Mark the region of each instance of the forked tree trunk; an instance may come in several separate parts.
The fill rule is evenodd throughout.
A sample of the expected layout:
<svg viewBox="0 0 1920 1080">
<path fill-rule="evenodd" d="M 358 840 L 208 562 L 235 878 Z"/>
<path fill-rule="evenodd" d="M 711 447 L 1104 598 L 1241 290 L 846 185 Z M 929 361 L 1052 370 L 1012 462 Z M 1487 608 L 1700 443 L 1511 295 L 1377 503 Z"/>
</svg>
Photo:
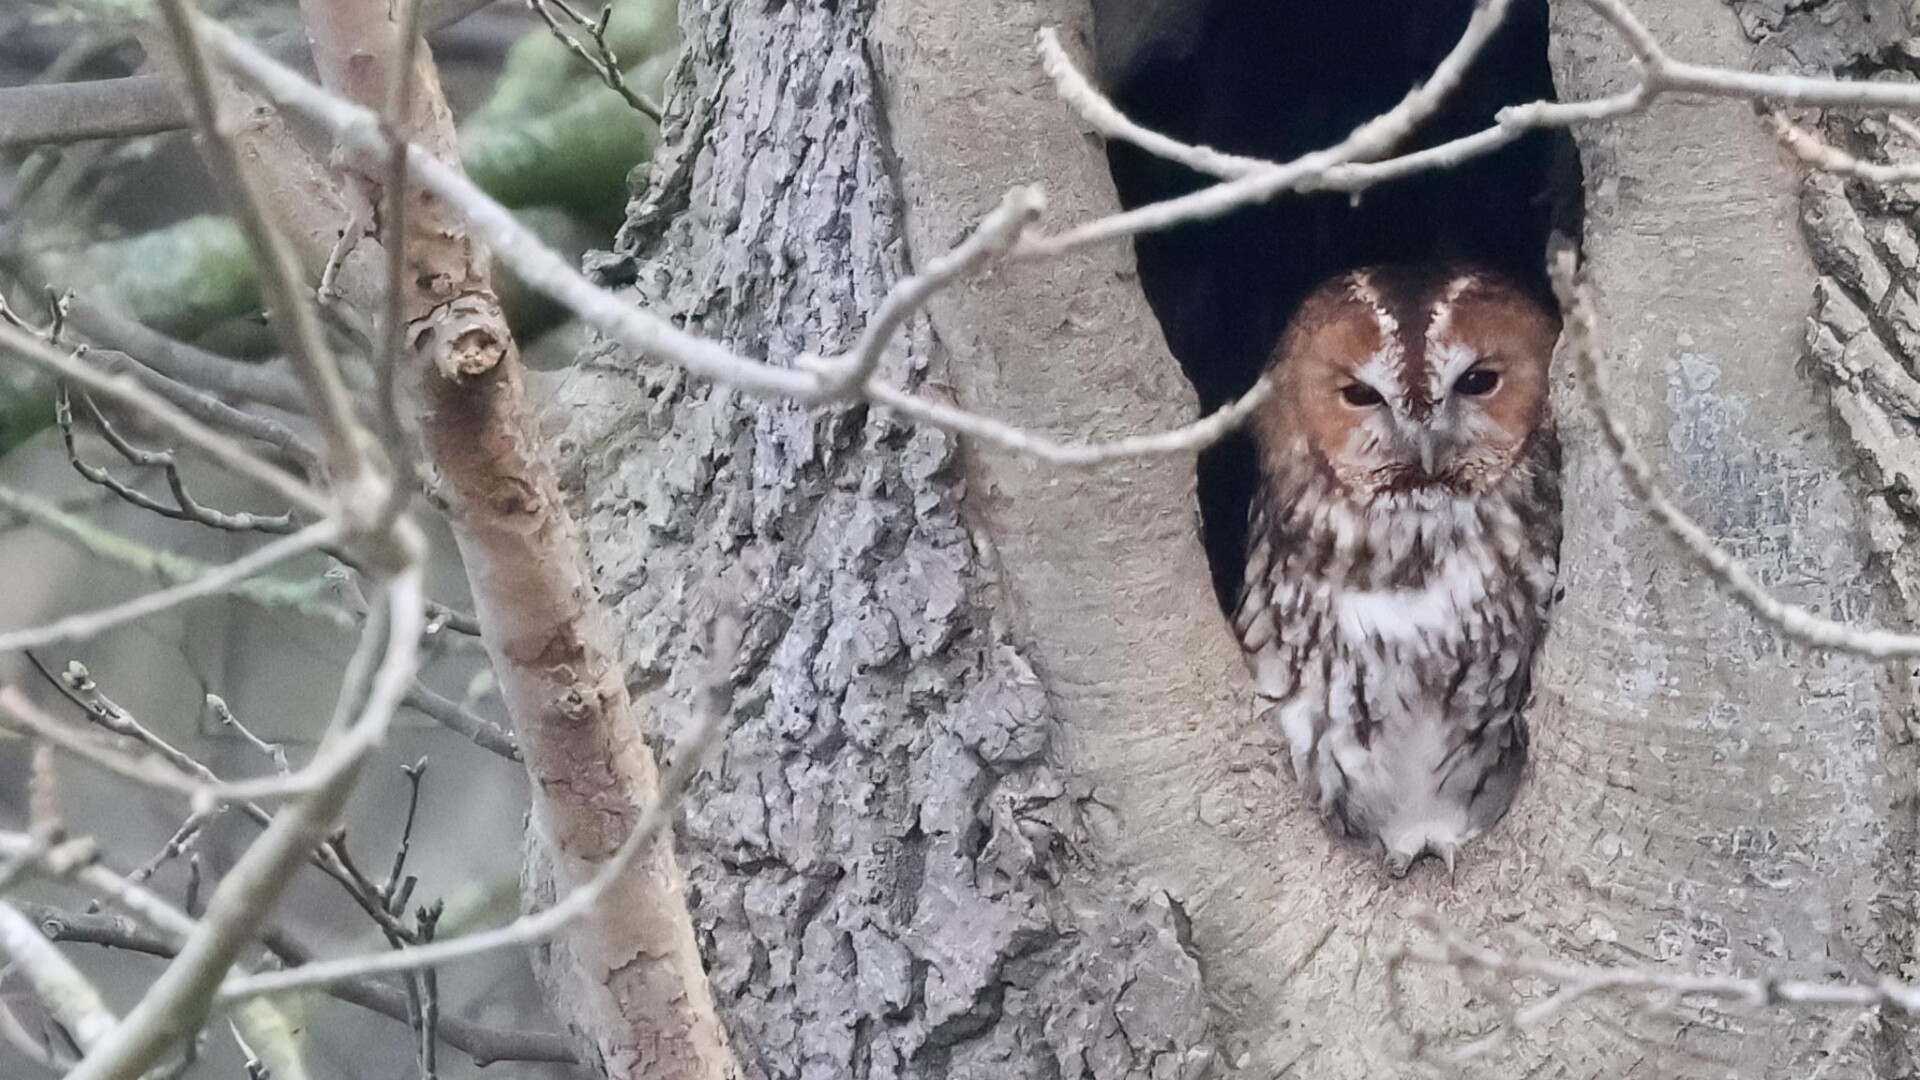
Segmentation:
<svg viewBox="0 0 1920 1080">
<path fill-rule="evenodd" d="M 1387 966 L 1422 904 L 1485 941 L 1524 941 L 1564 959 L 1820 977 L 1909 974 L 1912 754 L 1904 747 L 1902 693 L 1874 665 L 1786 648 L 1685 564 L 1626 498 L 1570 385 L 1559 396 L 1568 442 L 1565 596 L 1541 671 L 1531 777 L 1509 822 L 1463 856 L 1457 877 L 1430 866 L 1391 882 L 1301 805 L 1265 734 L 1251 727 L 1237 650 L 1209 586 L 1188 461 L 1138 461 L 1082 473 L 1038 466 L 859 409 L 824 412 L 744 399 L 627 355 L 601 354 L 560 383 L 565 431 L 605 590 L 624 629 L 634 685 L 674 735 L 694 676 L 700 623 L 737 602 L 749 625 L 734 727 L 690 804 L 680 836 L 713 983 L 743 1063 L 762 1077 L 1123 1077 L 1419 1075 L 1417 1035 L 1468 1036 L 1498 1022 L 1511 994 L 1466 992 L 1453 972 Z M 1055 97 L 1032 55 L 1033 31 L 1056 24 L 1083 50 L 1090 37 L 1085 0 L 844 0 L 839 5 L 683 0 L 688 56 L 673 98 L 668 155 L 601 273 L 694 328 L 777 363 L 850 345 L 892 281 L 956 241 L 1013 184 L 1043 183 L 1055 224 L 1116 208 L 1102 153 Z M 1799 363 L 1817 273 L 1798 232 L 1797 180 L 1745 106 L 1674 104 L 1580 137 L 1588 190 L 1588 246 L 1605 307 L 1620 405 L 1681 499 L 1781 592 L 1845 617 L 1900 622 L 1905 609 L 1873 546 L 1898 547 L 1903 521 L 1873 492 L 1826 388 Z M 1193 400 L 1140 293 L 1125 247 L 1003 268 L 942 296 L 886 361 L 886 377 L 1062 437 L 1107 438 L 1186 420 Z M 1475 1067 L 1485 1076 L 1805 1076 L 1843 1016 L 1725 1015 L 1685 1003 L 1657 1013 L 1594 998 Z M 1753 54 L 1732 13 L 1712 0 L 1640 0 L 1638 10 L 1684 58 L 1746 65 Z M 1618 88 L 1626 62 L 1585 12 L 1562 5 L 1554 60 L 1567 98 Z M 1895 1074 L 1900 1033 L 1854 1039 L 1834 1076 Z"/>
</svg>

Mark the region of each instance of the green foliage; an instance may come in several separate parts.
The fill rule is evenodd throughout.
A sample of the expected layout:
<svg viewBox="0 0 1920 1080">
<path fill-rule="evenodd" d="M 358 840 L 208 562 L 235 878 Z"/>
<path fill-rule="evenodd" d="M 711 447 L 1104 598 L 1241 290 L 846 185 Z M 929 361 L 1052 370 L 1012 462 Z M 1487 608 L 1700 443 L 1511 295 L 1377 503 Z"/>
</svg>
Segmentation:
<svg viewBox="0 0 1920 1080">
<path fill-rule="evenodd" d="M 532 33 L 519 40 L 508 54 L 491 98 L 469 118 L 468 128 L 516 124 L 575 102 L 582 84 L 598 81 L 583 61 L 550 33 Z M 677 7 L 673 0 L 614 0 L 606 40 L 625 70 L 631 74 L 650 59 L 674 54 L 678 44 Z M 652 95 L 659 89 L 644 77 L 634 77 L 634 85 Z"/>
<path fill-rule="evenodd" d="M 194 337 L 203 329 L 235 316 L 259 311 L 262 303 L 243 232 L 231 218 L 204 214 L 127 239 L 98 243 L 62 260 L 63 279 L 85 283 L 89 293 L 173 337 Z"/>
<path fill-rule="evenodd" d="M 617 224 L 625 204 L 628 173 L 651 157 L 656 141 L 652 123 L 634 112 L 617 93 L 597 83 L 575 88 L 572 102 L 548 113 L 523 120 L 490 124 L 470 123 L 464 135 L 466 169 L 478 185 L 509 207 L 557 206 L 604 227 Z"/>
<path fill-rule="evenodd" d="M 657 144 L 657 127 L 601 82 L 590 66 L 550 33 L 536 29 L 512 46 L 489 100 L 466 120 L 461 131 L 465 167 L 479 186 L 509 207 L 556 249 L 576 258 L 595 243 L 604 243 L 622 219 L 633 171 L 649 160 Z M 247 244 L 238 225 L 226 216 L 198 216 L 135 236 L 87 243 L 92 227 L 79 215 L 35 229 L 34 245 L 60 280 L 84 283 L 91 296 L 127 312 L 161 332 L 226 354 L 246 358 L 267 355 L 274 347 Z M 679 43 L 675 0 L 615 0 L 606 36 L 634 88 L 658 99 Z M 49 389 L 0 384 L 0 454 L 46 424 L 50 411 Z M 528 341 L 561 318 L 560 310 L 502 274 L 500 288 L 516 333 Z M 150 0 L 63 0 L 47 9 L 86 25 L 149 7 Z"/>
<path fill-rule="evenodd" d="M 0 365 L 0 457 L 6 454 L 41 430 L 52 424 L 54 415 L 54 384 L 37 369 L 27 364 L 11 363 Z"/>
</svg>

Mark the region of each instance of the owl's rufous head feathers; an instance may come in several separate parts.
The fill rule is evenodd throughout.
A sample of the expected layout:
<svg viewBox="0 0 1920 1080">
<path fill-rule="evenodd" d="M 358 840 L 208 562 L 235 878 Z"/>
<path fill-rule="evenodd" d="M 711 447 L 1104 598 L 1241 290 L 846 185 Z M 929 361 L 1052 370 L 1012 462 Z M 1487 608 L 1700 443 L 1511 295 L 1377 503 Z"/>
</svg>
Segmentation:
<svg viewBox="0 0 1920 1080">
<path fill-rule="evenodd" d="M 1326 281 L 1299 306 L 1268 363 L 1275 390 L 1253 422 L 1268 475 L 1295 475 L 1303 467 L 1322 471 L 1352 501 L 1368 505 L 1383 495 L 1426 492 L 1471 495 L 1485 490 L 1507 476 L 1547 418 L 1548 372 L 1560 325 L 1557 313 L 1499 274 L 1466 266 L 1368 267 Z"/>
</svg>

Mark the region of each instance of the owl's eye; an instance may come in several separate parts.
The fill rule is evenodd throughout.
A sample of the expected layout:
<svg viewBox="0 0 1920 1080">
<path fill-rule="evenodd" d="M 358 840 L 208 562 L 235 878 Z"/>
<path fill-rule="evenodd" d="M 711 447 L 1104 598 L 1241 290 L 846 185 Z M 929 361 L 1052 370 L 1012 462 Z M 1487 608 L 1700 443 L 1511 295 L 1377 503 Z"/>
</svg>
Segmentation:
<svg viewBox="0 0 1920 1080">
<path fill-rule="evenodd" d="M 1453 388 L 1456 393 L 1468 396 L 1482 396 L 1491 392 L 1498 386 L 1500 379 L 1499 373 L 1493 370 L 1484 368 L 1474 368 L 1461 375 L 1456 381 Z"/>
<path fill-rule="evenodd" d="M 1355 407 L 1370 407 L 1384 404 L 1384 399 L 1378 391 L 1366 384 L 1356 382 L 1343 387 L 1340 392 L 1345 402 Z"/>
</svg>

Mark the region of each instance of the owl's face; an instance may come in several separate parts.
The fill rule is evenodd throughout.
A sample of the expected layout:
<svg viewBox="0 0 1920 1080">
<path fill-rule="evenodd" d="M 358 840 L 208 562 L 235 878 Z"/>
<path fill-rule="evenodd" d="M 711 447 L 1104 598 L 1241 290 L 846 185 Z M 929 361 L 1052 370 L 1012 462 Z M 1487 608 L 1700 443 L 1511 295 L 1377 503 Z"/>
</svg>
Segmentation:
<svg viewBox="0 0 1920 1080">
<path fill-rule="evenodd" d="M 1549 363 L 1559 331 L 1558 315 L 1497 274 L 1477 269 L 1381 267 L 1354 271 L 1328 281 L 1302 303 L 1269 362 L 1276 390 L 1254 423 L 1270 475 L 1286 475 L 1304 467 L 1320 471 L 1351 501 L 1365 505 L 1391 495 L 1476 495 L 1501 482 L 1523 456 L 1525 445 L 1546 419 Z"/>
</svg>

